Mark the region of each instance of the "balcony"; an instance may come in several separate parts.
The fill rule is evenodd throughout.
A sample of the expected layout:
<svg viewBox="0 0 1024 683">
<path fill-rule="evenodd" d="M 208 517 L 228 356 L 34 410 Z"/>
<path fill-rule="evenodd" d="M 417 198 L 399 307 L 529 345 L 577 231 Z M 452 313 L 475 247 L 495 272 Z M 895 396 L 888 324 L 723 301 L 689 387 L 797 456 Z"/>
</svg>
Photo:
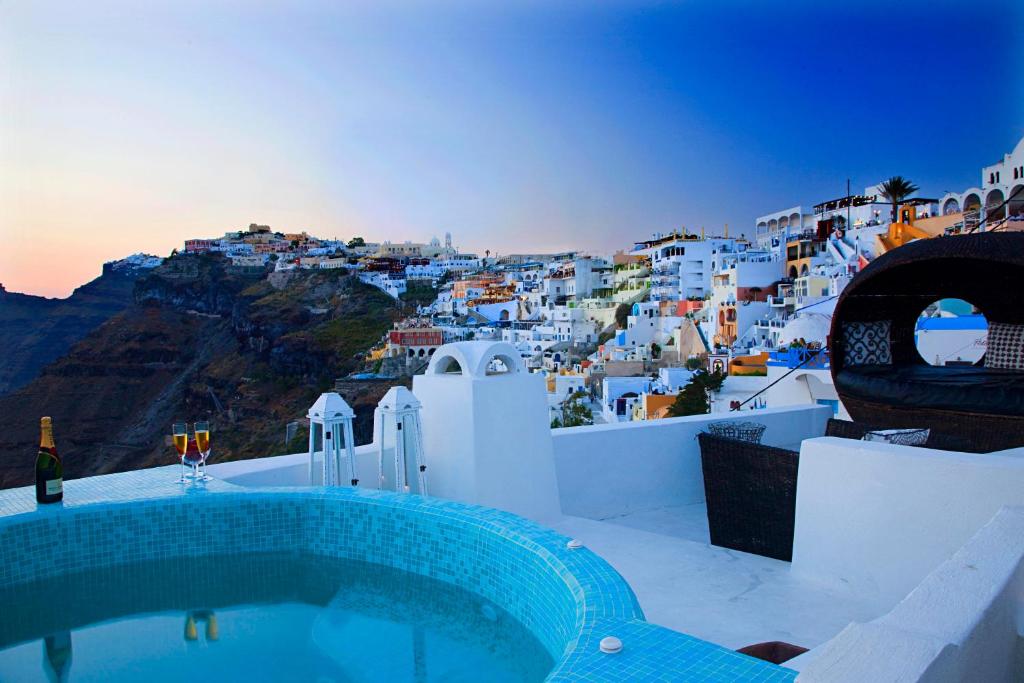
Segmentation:
<svg viewBox="0 0 1024 683">
<path fill-rule="evenodd" d="M 774 351 L 769 354 L 769 365 L 780 365 L 789 369 L 801 367 L 809 369 L 826 369 L 830 367 L 827 349 L 809 349 L 805 347 L 791 347 L 784 350 Z"/>
</svg>

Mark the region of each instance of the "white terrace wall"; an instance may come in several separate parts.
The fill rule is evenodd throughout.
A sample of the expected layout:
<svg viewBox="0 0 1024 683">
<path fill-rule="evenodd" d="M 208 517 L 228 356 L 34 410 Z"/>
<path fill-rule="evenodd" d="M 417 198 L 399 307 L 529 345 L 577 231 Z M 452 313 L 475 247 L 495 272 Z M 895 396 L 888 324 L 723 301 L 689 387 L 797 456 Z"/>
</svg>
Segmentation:
<svg viewBox="0 0 1024 683">
<path fill-rule="evenodd" d="M 639 510 L 704 502 L 704 493 L 699 446 L 695 436 L 711 423 L 725 419 L 752 420 L 767 426 L 762 443 L 797 450 L 801 440 L 821 435 L 832 410 L 823 406 L 801 406 L 739 413 L 695 416 L 659 420 L 597 425 L 553 430 L 554 454 L 562 512 L 567 515 L 601 519 Z"/>
<path fill-rule="evenodd" d="M 1024 448 L 989 454 L 968 454 L 826 437 L 805 441 L 801 447 L 792 570 L 797 573 L 841 580 L 882 608 L 889 608 L 916 586 L 928 573 L 949 558 L 1004 505 L 1024 505 Z"/>
<path fill-rule="evenodd" d="M 861 683 L 867 681 L 918 681 L 922 683 L 958 683 L 964 681 L 983 681 L 987 683 L 1007 683 L 1024 680 L 1024 560 L 1024 507 L 1004 508 L 951 558 L 942 564 L 889 613 L 867 624 L 852 624 L 833 639 L 805 656 L 815 654 L 801 669 L 797 682 Z"/>
<path fill-rule="evenodd" d="M 207 468 L 210 475 L 237 485 L 254 487 L 273 486 L 309 486 L 309 457 L 307 452 L 287 455 L 259 458 L 212 464 Z M 376 447 L 372 444 L 355 447 L 357 479 L 369 486 L 375 487 L 378 475 L 378 456 Z M 315 485 L 321 485 L 322 472 L 319 463 L 323 455 L 318 455 L 317 465 L 314 469 Z"/>
<path fill-rule="evenodd" d="M 600 519 L 638 510 L 703 502 L 704 496 L 699 447 L 695 435 L 706 428 L 708 423 L 725 419 L 753 420 L 767 425 L 763 443 L 797 449 L 801 440 L 822 434 L 831 410 L 821 406 L 800 406 L 729 415 L 721 414 L 551 430 L 559 496 L 563 514 Z M 244 486 L 308 486 L 308 454 L 302 454 L 238 461 L 212 465 L 208 469 L 213 476 Z M 357 477 L 363 482 L 376 482 L 377 457 L 373 444 L 355 448 Z M 431 456 L 427 453 L 428 490 L 431 486 Z"/>
</svg>

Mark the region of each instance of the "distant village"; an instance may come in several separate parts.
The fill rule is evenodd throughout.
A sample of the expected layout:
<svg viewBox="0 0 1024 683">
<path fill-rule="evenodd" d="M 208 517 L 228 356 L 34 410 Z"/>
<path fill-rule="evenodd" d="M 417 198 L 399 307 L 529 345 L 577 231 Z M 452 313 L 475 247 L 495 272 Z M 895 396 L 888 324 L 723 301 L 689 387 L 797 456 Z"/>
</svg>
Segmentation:
<svg viewBox="0 0 1024 683">
<path fill-rule="evenodd" d="M 439 345 L 460 340 L 500 340 L 515 346 L 529 369 L 546 377 L 553 426 L 655 419 L 682 414 L 685 389 L 699 385 L 696 412 L 746 410 L 803 403 L 829 404 L 839 417 L 843 411 L 830 378 L 827 342 L 835 300 L 854 275 L 879 255 L 914 240 L 972 231 L 987 214 L 989 229 L 999 220 L 1015 229 L 1024 215 L 1024 141 L 1000 162 L 982 170 L 982 185 L 938 198 L 918 197 L 915 186 L 900 178 L 866 188 L 861 192 L 764 214 L 737 235 L 726 226 L 717 231 L 679 229 L 634 242 L 611 254 L 584 250 L 559 253 L 473 254 L 455 248 L 450 233 L 425 243 L 324 239 L 305 232 L 283 233 L 257 223 L 219 238 L 185 240 L 185 253 L 220 252 L 235 268 L 274 272 L 302 269 L 344 269 L 396 299 L 411 291 L 429 291 L 432 304 L 420 305 L 369 352 L 368 363 L 406 375 L 421 372 Z M 971 310 L 944 310 L 940 304 L 925 316 L 962 316 L 966 323 L 933 339 L 921 355 L 940 363 L 974 361 L 984 352 L 984 319 L 971 324 Z"/>
</svg>

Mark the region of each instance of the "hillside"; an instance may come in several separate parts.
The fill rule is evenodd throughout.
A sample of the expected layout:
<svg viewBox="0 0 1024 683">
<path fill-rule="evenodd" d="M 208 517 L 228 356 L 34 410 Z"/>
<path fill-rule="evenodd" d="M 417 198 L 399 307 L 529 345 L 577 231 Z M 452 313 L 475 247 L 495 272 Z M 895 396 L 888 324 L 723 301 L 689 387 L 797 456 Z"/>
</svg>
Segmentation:
<svg viewBox="0 0 1024 683">
<path fill-rule="evenodd" d="M 0 396 L 24 385 L 36 378 L 45 365 L 63 356 L 72 346 L 105 321 L 131 305 L 134 283 L 139 274 L 137 269 L 105 267 L 101 276 L 77 289 L 66 299 L 54 299 L 6 291 L 0 286 L 0 346 L 4 351 L 0 366 Z"/>
<path fill-rule="evenodd" d="M 288 444 L 283 443 L 286 423 L 300 419 L 319 393 L 332 387 L 335 379 L 363 367 L 362 354 L 383 335 L 401 313 L 392 298 L 340 271 L 294 271 L 290 273 L 236 272 L 216 256 L 176 256 L 135 283 L 132 304 L 99 326 L 28 384 L 0 399 L 4 430 L 0 430 L 0 487 L 30 483 L 40 415 L 51 415 L 69 478 L 176 462 L 166 438 L 173 420 L 211 419 L 215 460 L 257 457 L 303 449 L 304 429 Z M 353 395 L 357 412 L 357 440 L 369 440 L 373 406 L 386 385 Z"/>
</svg>

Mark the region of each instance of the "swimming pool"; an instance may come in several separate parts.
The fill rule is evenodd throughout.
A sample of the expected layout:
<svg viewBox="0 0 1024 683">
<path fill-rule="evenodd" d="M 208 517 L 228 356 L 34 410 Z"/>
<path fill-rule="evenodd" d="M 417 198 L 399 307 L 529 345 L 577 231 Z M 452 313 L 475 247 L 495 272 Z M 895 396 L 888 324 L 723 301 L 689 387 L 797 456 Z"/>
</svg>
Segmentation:
<svg viewBox="0 0 1024 683">
<path fill-rule="evenodd" d="M 394 665 L 394 675 L 376 680 L 416 680 L 420 665 L 426 677 L 451 671 L 450 680 L 488 680 L 492 671 L 510 680 L 599 681 L 641 680 L 668 675 L 670 680 L 792 680 L 796 673 L 645 622 L 632 590 L 610 566 L 587 549 L 568 549 L 566 537 L 505 512 L 442 500 L 357 489 L 245 489 L 216 479 L 203 487 L 179 486 L 172 467 L 67 481 L 64 505 L 36 509 L 30 488 L 0 491 L 0 595 L 6 616 L 0 634 L 12 666 L 33 666 L 42 681 L 42 659 L 63 664 L 69 638 L 75 677 L 83 680 L 88 662 L 108 673 L 134 670 L 124 643 L 130 633 L 145 642 L 137 664 L 171 672 L 199 666 L 223 673 L 250 662 L 271 680 L 291 679 L 265 661 L 307 668 L 308 678 L 369 680 Z M 606 635 L 621 637 L 625 647 L 619 654 L 601 654 L 597 643 Z M 464 660 L 469 667 L 454 669 L 453 658 Z M 190 614 L 196 637 L 188 639 Z M 216 639 L 208 638 L 212 615 Z"/>
<path fill-rule="evenodd" d="M 355 561 L 290 553 L 274 553 L 150 561 L 76 573 L 60 578 L 61 600 L 55 600 L 52 578 L 0 591 L 0 603 L 6 606 L 0 629 L 0 680 L 27 681 L 46 675 L 51 680 L 101 681 L 242 680 L 367 681 L 472 681 L 485 671 L 487 680 L 503 683 L 542 681 L 555 662 L 535 637 L 499 606 L 450 584 L 416 574 Z"/>
</svg>

